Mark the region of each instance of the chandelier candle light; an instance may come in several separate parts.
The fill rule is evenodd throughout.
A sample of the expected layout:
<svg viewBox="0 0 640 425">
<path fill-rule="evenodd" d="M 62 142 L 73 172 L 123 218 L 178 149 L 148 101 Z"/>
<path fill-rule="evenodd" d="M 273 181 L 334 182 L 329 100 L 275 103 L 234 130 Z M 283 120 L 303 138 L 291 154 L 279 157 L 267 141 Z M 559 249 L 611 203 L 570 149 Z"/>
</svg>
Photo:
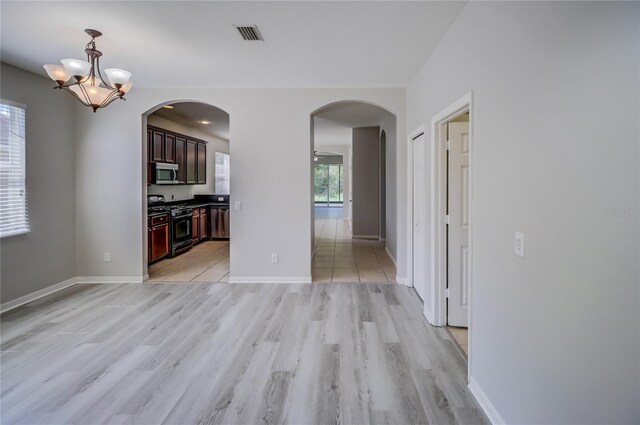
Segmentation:
<svg viewBox="0 0 640 425">
<path fill-rule="evenodd" d="M 69 92 L 84 105 L 92 108 L 95 113 L 98 108 L 104 108 L 117 98 L 125 100 L 124 95 L 132 88 L 131 73 L 123 69 L 111 68 L 105 69 L 107 80 L 102 77 L 100 70 L 99 63 L 102 52 L 95 48 L 95 38 L 100 37 L 103 33 L 90 29 L 84 31 L 92 38 L 85 48 L 85 52 L 87 56 L 87 61 L 74 59 L 61 59 L 62 65 L 54 64 L 44 65 L 44 68 L 51 79 L 58 83 L 54 89 L 63 89 Z"/>
</svg>

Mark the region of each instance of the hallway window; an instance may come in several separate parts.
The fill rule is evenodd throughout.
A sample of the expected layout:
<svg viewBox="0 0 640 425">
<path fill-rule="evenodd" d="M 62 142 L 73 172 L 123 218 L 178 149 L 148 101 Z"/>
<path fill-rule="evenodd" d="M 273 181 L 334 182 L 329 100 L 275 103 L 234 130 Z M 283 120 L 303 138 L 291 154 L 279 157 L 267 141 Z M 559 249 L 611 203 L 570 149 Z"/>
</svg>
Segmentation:
<svg viewBox="0 0 640 425">
<path fill-rule="evenodd" d="M 215 152 L 215 194 L 230 194 L 230 155 L 226 153 L 219 152 Z"/>
<path fill-rule="evenodd" d="M 0 238 L 28 232 L 29 228 L 26 194 L 25 111 L 25 107 L 5 100 L 0 100 Z"/>
<path fill-rule="evenodd" d="M 316 204 L 324 204 L 328 205 L 337 204 L 342 204 L 343 200 L 343 167 L 339 164 L 314 164 L 314 185 L 315 189 L 314 200 Z"/>
</svg>

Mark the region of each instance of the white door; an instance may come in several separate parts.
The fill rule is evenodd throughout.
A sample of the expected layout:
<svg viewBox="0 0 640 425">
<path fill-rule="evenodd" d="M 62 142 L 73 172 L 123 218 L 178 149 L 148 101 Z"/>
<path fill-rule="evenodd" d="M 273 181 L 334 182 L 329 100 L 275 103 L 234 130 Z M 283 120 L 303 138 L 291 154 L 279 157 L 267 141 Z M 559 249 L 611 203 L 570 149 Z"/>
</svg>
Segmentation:
<svg viewBox="0 0 640 425">
<path fill-rule="evenodd" d="M 448 254 L 448 286 L 449 290 L 448 307 L 448 324 L 452 326 L 468 327 L 469 277 L 469 201 L 470 197 L 469 188 L 469 122 L 448 123 L 448 141 L 449 145 L 448 164 Z"/>
<path fill-rule="evenodd" d="M 425 139 L 423 134 L 412 141 L 412 152 L 413 188 L 412 192 L 413 216 L 413 256 L 412 260 L 413 268 L 413 285 L 421 298 L 425 300 L 426 283 L 425 268 L 426 257 L 424 231 L 425 233 L 426 227 L 424 208 L 425 168 L 424 167 L 424 149 Z"/>
</svg>

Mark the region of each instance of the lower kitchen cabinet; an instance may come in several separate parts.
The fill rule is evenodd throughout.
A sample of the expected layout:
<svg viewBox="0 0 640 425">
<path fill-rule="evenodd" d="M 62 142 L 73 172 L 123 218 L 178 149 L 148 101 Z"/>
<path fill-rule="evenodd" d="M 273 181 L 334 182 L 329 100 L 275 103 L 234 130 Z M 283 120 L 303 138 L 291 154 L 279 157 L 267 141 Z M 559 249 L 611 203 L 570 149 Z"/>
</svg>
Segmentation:
<svg viewBox="0 0 640 425">
<path fill-rule="evenodd" d="M 148 218 L 148 249 L 149 263 L 159 260 L 165 257 L 169 254 L 169 217 L 168 213 L 163 215 L 154 216 Z"/>
<path fill-rule="evenodd" d="M 200 208 L 193 208 L 192 226 L 193 240 L 194 244 L 200 242 L 208 237 L 208 219 L 207 208 L 204 207 Z"/>
</svg>

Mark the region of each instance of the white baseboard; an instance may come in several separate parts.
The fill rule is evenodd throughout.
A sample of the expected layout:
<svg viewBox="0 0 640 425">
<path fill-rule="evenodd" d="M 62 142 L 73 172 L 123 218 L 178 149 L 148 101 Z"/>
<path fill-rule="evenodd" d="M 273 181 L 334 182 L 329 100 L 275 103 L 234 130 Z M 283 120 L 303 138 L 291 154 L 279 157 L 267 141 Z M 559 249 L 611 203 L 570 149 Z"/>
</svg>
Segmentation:
<svg viewBox="0 0 640 425">
<path fill-rule="evenodd" d="M 77 278 L 71 278 L 31 293 L 0 305 L 0 313 L 2 313 L 49 295 L 59 291 L 76 284 L 77 282 Z"/>
<path fill-rule="evenodd" d="M 424 317 L 428 320 L 426 321 L 433 326 L 435 326 L 434 323 L 431 311 L 427 310 L 428 309 L 423 308 L 423 313 Z"/>
<path fill-rule="evenodd" d="M 392 261 L 396 268 L 397 270 L 397 264 L 396 260 L 389 250 L 387 246 L 385 246 L 385 251 L 388 256 Z"/>
<path fill-rule="evenodd" d="M 77 283 L 88 284 L 101 283 L 99 284 L 114 283 L 141 283 L 145 280 L 144 276 L 81 276 L 76 278 Z"/>
<path fill-rule="evenodd" d="M 149 274 L 145 274 L 143 277 L 143 281 L 145 281 L 149 280 Z"/>
<path fill-rule="evenodd" d="M 506 423 L 499 414 L 485 393 L 478 384 L 472 376 L 470 379 L 468 386 L 470 390 L 477 402 L 491 423 L 493 425 L 502 425 Z"/>
<path fill-rule="evenodd" d="M 409 287 L 412 287 L 412 285 L 408 278 L 404 277 L 396 276 L 396 281 L 398 284 L 402 284 Z"/>
<path fill-rule="evenodd" d="M 311 283 L 312 281 L 311 276 L 298 277 L 286 276 L 281 277 L 275 276 L 229 276 L 229 283 Z"/>
</svg>

